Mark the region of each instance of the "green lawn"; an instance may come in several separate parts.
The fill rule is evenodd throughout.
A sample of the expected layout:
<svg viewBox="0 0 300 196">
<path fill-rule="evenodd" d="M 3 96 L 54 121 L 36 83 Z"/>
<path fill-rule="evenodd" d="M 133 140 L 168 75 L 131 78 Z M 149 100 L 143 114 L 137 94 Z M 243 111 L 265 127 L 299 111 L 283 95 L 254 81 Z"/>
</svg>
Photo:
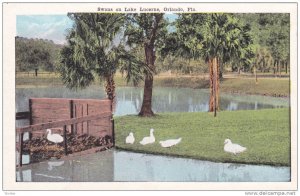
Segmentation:
<svg viewBox="0 0 300 196">
<path fill-rule="evenodd" d="M 187 157 L 218 162 L 230 162 L 256 164 L 262 164 L 290 166 L 290 141 L 289 108 L 282 109 L 271 109 L 252 111 L 220 111 L 215 119 L 211 113 L 206 112 L 188 113 L 162 113 L 150 118 L 143 118 L 131 115 L 132 116 L 115 117 L 115 123 L 116 145 L 117 148 L 141 152 Z M 224 140 L 229 137 L 233 143 L 238 143 L 248 148 L 247 151 L 239 155 L 228 154 L 223 151 Z M 154 134 L 156 138 L 156 143 L 144 146 L 138 143 L 143 137 L 149 135 L 149 128 L 155 128 Z M 158 141 L 182 137 L 182 142 L 174 147 L 168 148 L 163 148 L 159 145 Z M 133 132 L 136 140 L 133 145 L 125 144 L 125 138 L 131 130 Z"/>
</svg>

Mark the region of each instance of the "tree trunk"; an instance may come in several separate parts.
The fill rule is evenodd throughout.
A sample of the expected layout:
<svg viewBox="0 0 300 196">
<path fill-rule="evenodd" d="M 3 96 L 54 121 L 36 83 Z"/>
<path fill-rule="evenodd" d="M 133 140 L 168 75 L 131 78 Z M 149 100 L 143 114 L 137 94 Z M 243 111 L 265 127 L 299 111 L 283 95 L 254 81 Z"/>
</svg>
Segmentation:
<svg viewBox="0 0 300 196">
<path fill-rule="evenodd" d="M 278 67 L 280 63 L 278 59 L 276 62 L 276 75 L 278 78 L 279 67 Z"/>
<path fill-rule="evenodd" d="M 219 87 L 219 78 L 218 73 L 219 75 L 218 66 L 218 60 L 215 56 L 214 58 L 209 60 L 209 64 L 210 80 L 210 91 L 209 108 L 209 112 L 214 112 L 214 116 L 216 116 L 216 113 L 218 109 Z"/>
<path fill-rule="evenodd" d="M 139 115 L 144 117 L 149 116 L 153 116 L 154 114 L 152 110 L 152 100 L 153 82 L 153 77 L 151 76 L 147 76 L 145 77 L 144 92 L 143 101 L 140 113 L 139 114 Z"/>
<path fill-rule="evenodd" d="M 115 83 L 112 75 L 106 77 L 105 89 L 108 99 L 113 100 L 114 100 L 115 96 Z"/>
<path fill-rule="evenodd" d="M 214 110 L 214 106 L 213 104 L 214 102 L 213 93 L 214 95 L 213 90 L 213 74 L 214 76 L 213 71 L 213 64 L 212 59 L 209 59 L 208 63 L 209 67 L 209 71 L 210 87 L 210 91 L 209 106 L 209 112 L 213 112 Z"/>
<path fill-rule="evenodd" d="M 288 72 L 288 63 L 289 62 L 285 61 L 285 69 L 286 75 Z"/>
<path fill-rule="evenodd" d="M 144 47 L 147 67 L 148 65 L 150 69 L 150 72 L 146 72 L 145 75 L 145 79 L 144 92 L 143 101 L 142 105 L 141 110 L 139 113 L 139 116 L 144 116 L 142 117 L 149 116 L 153 116 L 154 114 L 152 110 L 152 99 L 153 79 L 153 74 L 155 71 L 155 55 L 154 44 L 156 39 L 156 35 L 159 27 L 158 26 L 160 22 L 163 17 L 163 14 L 156 14 L 155 16 L 154 14 L 154 19 L 153 24 L 152 22 L 153 27 L 151 31 L 151 35 L 150 38 L 144 41 Z"/>
<path fill-rule="evenodd" d="M 218 79 L 218 62 L 219 62 L 217 58 L 213 58 L 213 85 L 214 91 L 213 89 L 214 93 L 214 107 L 213 105 L 214 113 L 214 117 L 216 117 L 218 106 L 218 82 L 219 84 Z"/>
<path fill-rule="evenodd" d="M 276 62 L 277 62 L 275 58 L 273 66 L 273 69 L 274 73 L 273 71 L 275 77 L 276 73 Z"/>
<path fill-rule="evenodd" d="M 281 77 L 281 69 L 283 61 L 279 61 L 279 77 Z"/>
<path fill-rule="evenodd" d="M 257 71 L 256 66 L 255 65 L 253 69 L 254 69 L 255 80 L 255 83 L 258 84 Z"/>
<path fill-rule="evenodd" d="M 221 63 L 222 63 L 220 59 L 221 58 L 217 58 L 216 64 L 217 62 L 216 69 L 216 109 L 219 110 L 219 94 L 220 84 L 220 80 L 222 76 L 221 71 Z"/>
<path fill-rule="evenodd" d="M 114 113 L 115 109 L 116 102 L 115 97 L 115 84 L 114 80 L 113 75 L 111 75 L 106 77 L 105 89 L 108 99 L 110 99 L 112 102 L 112 110 Z"/>
<path fill-rule="evenodd" d="M 145 116 L 143 117 L 149 116 L 153 116 L 154 114 L 152 110 L 152 100 L 153 82 L 153 77 L 152 73 L 145 73 L 144 93 L 143 97 L 143 101 L 142 105 L 141 110 L 139 113 L 139 116 Z M 146 63 L 153 72 L 155 69 L 154 65 L 155 59 L 155 57 L 154 46 L 152 45 L 145 44 L 144 49 L 145 49 Z"/>
</svg>

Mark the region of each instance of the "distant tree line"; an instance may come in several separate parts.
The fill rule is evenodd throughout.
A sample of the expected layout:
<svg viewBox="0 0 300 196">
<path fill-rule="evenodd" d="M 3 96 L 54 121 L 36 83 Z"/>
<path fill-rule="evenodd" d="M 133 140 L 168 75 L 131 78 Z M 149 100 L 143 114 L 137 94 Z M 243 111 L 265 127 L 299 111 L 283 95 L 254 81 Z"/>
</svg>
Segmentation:
<svg viewBox="0 0 300 196">
<path fill-rule="evenodd" d="M 236 18 L 238 24 L 244 27 L 244 32 L 247 31 L 247 35 L 251 41 L 251 44 L 247 53 L 240 53 L 240 55 L 234 58 L 224 58 L 225 62 L 221 66 L 221 71 L 226 70 L 240 73 L 241 71 L 254 73 L 254 71 L 263 72 L 263 73 L 268 72 L 275 74 L 279 74 L 282 72 L 288 73 L 290 64 L 289 60 L 290 54 L 289 48 L 290 44 L 290 19 L 289 14 L 283 13 L 260 13 L 258 14 L 248 13 L 242 14 L 231 14 L 232 18 Z M 180 48 L 180 56 L 176 55 L 168 51 L 164 57 L 159 56 L 157 60 L 157 71 L 171 71 L 175 73 L 190 74 L 208 73 L 208 68 L 203 57 L 195 58 L 187 48 L 178 45 L 178 40 L 172 39 L 166 40 L 166 45 L 172 47 L 174 46 Z M 191 28 L 189 31 L 186 26 L 189 26 L 187 22 L 193 20 L 200 21 L 195 19 L 196 15 L 188 16 L 186 13 L 182 15 L 172 25 L 177 27 L 181 34 L 187 31 L 185 36 L 189 36 L 190 32 L 193 32 L 195 24 L 190 24 Z M 194 41 L 202 37 L 200 36 L 205 36 L 203 32 L 198 34 L 198 38 L 194 37 Z M 201 23 L 197 32 L 204 27 Z M 195 37 L 196 32 L 192 33 Z"/>
<path fill-rule="evenodd" d="M 58 65 L 60 56 L 60 52 L 62 45 L 55 44 L 52 40 L 40 39 L 30 39 L 16 36 L 15 41 L 15 53 L 16 71 L 34 71 L 37 69 L 40 71 L 54 71 Z"/>
</svg>

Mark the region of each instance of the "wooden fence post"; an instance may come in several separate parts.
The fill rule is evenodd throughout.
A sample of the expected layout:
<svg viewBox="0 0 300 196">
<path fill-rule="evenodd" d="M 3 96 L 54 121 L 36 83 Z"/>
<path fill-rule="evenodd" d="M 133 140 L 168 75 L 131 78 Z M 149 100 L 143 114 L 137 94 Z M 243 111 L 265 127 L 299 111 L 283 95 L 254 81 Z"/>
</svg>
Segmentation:
<svg viewBox="0 0 300 196">
<path fill-rule="evenodd" d="M 19 134 L 19 167 L 22 167 L 22 159 L 23 145 L 23 135 L 24 133 L 23 132 Z"/>
<path fill-rule="evenodd" d="M 70 107 L 69 105 L 70 109 L 70 119 L 74 118 L 73 105 L 73 100 L 70 100 Z M 74 136 L 74 124 L 71 124 L 71 132 Z"/>
<path fill-rule="evenodd" d="M 114 147 L 115 145 L 115 132 L 114 128 L 115 130 L 114 125 L 113 110 L 113 100 L 111 100 L 110 111 L 112 115 L 111 116 L 112 130 L 112 141 Z"/>
<path fill-rule="evenodd" d="M 114 128 L 115 130 L 114 126 L 114 122 L 113 115 L 111 116 L 112 130 L 112 142 L 114 147 L 115 145 L 115 131 Z"/>
<path fill-rule="evenodd" d="M 68 154 L 67 149 L 67 127 L 65 124 L 63 127 L 64 135 L 63 133 L 64 139 L 64 152 L 66 156 Z"/>
<path fill-rule="evenodd" d="M 29 124 L 32 125 L 33 124 L 32 109 L 32 99 L 29 99 Z M 32 138 L 32 133 L 30 132 L 28 132 L 29 140 L 33 139 Z"/>
</svg>

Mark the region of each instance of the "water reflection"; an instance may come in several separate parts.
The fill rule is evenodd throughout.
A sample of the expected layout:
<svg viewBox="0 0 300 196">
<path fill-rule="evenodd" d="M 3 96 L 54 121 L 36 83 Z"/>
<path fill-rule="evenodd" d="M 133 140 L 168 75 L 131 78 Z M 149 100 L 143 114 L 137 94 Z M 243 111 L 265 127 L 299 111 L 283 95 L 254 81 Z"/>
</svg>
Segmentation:
<svg viewBox="0 0 300 196">
<path fill-rule="evenodd" d="M 205 89 L 176 88 L 155 88 L 153 92 L 153 108 L 154 112 L 201 112 L 208 111 L 209 107 L 209 91 Z M 266 108 L 272 108 L 289 107 L 289 100 L 285 98 L 276 98 L 263 96 L 251 95 L 241 95 L 221 94 L 220 105 L 220 110 L 254 110 Z M 117 107 L 115 115 L 137 114 L 141 107 L 142 97 L 143 92 L 141 88 L 136 88 L 124 87 L 118 89 L 117 94 Z"/>
<path fill-rule="evenodd" d="M 43 162 L 26 165 L 22 166 L 21 168 L 17 168 L 17 181 L 49 182 L 109 182 L 113 181 L 114 170 L 113 168 L 114 158 L 112 150 L 108 150 L 100 153 L 89 154 L 84 156 L 68 157 L 64 159 L 56 160 L 51 160 Z"/>
<path fill-rule="evenodd" d="M 290 167 L 278 167 L 249 165 L 241 164 L 219 163 L 189 159 L 144 154 L 120 151 L 115 151 L 115 162 L 114 167 L 115 171 L 114 180 L 117 181 L 167 181 L 196 182 L 277 182 L 281 181 L 283 182 L 290 181 Z"/>
<path fill-rule="evenodd" d="M 208 111 L 209 90 L 203 89 L 177 88 L 171 88 L 155 87 L 153 93 L 153 108 L 154 112 L 195 112 Z M 31 97 L 65 98 L 81 98 L 100 99 L 105 97 L 105 93 L 101 87 L 93 86 L 86 89 L 80 90 L 76 92 L 62 87 L 54 87 L 49 90 L 49 88 L 23 88 L 16 89 L 16 112 L 23 111 L 28 111 L 28 99 Z M 220 110 L 253 110 L 267 108 L 289 107 L 289 99 L 285 98 L 278 98 L 253 95 L 241 95 L 221 94 L 220 105 Z M 141 107 L 143 96 L 143 88 L 123 87 L 119 87 L 116 92 L 117 96 L 116 110 L 115 114 L 116 116 L 131 114 L 137 114 Z M 26 122 L 18 122 L 17 126 L 24 124 Z"/>
<path fill-rule="evenodd" d="M 145 154 L 113 150 L 106 151 L 84 156 L 79 156 L 62 160 L 52 160 L 44 162 L 25 165 L 20 169 L 17 169 L 17 181 L 49 182 L 53 181 L 68 182 L 72 181 L 79 182 L 115 182 L 124 181 L 133 182 L 146 181 L 161 182 L 159 181 L 180 182 L 286 182 L 290 181 L 290 167 L 276 167 L 261 165 L 248 165 L 242 164 L 220 163 L 190 159 Z"/>
<path fill-rule="evenodd" d="M 64 164 L 64 161 L 48 161 L 48 170 L 51 171 L 53 170 L 53 168 L 61 166 Z"/>
</svg>

